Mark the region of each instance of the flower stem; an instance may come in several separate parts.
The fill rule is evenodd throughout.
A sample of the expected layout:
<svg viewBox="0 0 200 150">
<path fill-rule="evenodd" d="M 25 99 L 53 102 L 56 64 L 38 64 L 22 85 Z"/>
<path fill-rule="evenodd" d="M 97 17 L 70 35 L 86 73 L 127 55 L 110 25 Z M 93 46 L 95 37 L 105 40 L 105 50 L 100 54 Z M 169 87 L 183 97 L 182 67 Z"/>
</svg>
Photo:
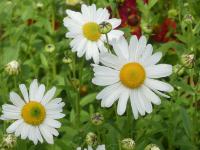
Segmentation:
<svg viewBox="0 0 200 150">
<path fill-rule="evenodd" d="M 108 51 L 111 52 L 110 46 L 109 43 L 108 34 L 105 34 L 106 38 L 107 46 L 108 47 Z"/>
</svg>

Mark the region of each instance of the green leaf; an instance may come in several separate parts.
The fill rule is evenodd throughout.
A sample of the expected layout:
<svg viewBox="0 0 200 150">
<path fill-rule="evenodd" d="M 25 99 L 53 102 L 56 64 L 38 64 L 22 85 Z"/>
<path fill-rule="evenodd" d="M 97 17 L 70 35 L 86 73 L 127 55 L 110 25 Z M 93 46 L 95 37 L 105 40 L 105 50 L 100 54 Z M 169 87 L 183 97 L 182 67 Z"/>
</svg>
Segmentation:
<svg viewBox="0 0 200 150">
<path fill-rule="evenodd" d="M 82 107 L 87 105 L 94 101 L 96 98 L 97 93 L 93 93 L 89 94 L 83 98 L 81 99 L 80 104 Z"/>
<path fill-rule="evenodd" d="M 149 10 L 159 1 L 157 0 L 150 0 L 148 4 L 148 8 Z"/>
<path fill-rule="evenodd" d="M 48 63 L 46 58 L 43 53 L 40 53 L 40 56 L 41 62 L 45 69 L 49 68 L 48 67 Z"/>
<path fill-rule="evenodd" d="M 183 126 L 188 137 L 191 137 L 192 133 L 190 132 L 192 132 L 192 128 L 191 121 L 185 109 L 183 108 L 181 108 L 180 111 L 183 123 Z"/>
</svg>

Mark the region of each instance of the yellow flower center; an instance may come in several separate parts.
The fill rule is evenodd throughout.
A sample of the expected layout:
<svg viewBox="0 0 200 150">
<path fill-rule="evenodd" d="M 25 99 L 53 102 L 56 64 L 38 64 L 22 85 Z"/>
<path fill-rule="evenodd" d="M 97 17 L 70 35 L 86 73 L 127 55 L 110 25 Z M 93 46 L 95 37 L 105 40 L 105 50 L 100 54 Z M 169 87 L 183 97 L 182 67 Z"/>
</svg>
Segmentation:
<svg viewBox="0 0 200 150">
<path fill-rule="evenodd" d="M 135 88 L 139 87 L 144 81 L 145 79 L 145 71 L 143 67 L 138 63 L 132 62 L 134 63 L 129 63 L 124 65 L 120 71 L 120 79 L 123 85 L 125 85 L 127 87 L 132 89 Z"/>
<path fill-rule="evenodd" d="M 22 117 L 26 123 L 36 126 L 36 125 L 40 125 L 44 120 L 46 116 L 46 112 L 44 106 L 38 102 L 32 101 L 28 103 L 23 106 L 21 116 L 22 114 Z"/>
<path fill-rule="evenodd" d="M 83 31 L 84 36 L 89 40 L 92 41 L 98 41 L 101 35 L 100 31 L 99 26 L 97 23 L 93 22 L 89 22 L 85 24 L 84 24 L 82 29 Z"/>
</svg>

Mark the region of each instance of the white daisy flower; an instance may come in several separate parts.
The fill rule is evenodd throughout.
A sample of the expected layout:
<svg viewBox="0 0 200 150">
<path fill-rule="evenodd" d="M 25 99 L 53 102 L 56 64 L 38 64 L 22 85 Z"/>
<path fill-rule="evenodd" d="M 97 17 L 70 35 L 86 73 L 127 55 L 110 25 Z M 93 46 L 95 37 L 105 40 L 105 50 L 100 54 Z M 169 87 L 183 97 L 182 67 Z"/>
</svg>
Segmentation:
<svg viewBox="0 0 200 150">
<path fill-rule="evenodd" d="M 29 92 L 24 84 L 20 84 L 19 87 L 23 96 L 23 100 L 16 92 L 10 92 L 10 101 L 14 104 L 4 104 L 2 107 L 2 111 L 3 113 L 0 119 L 3 120 L 15 120 L 15 122 L 10 125 L 7 129 L 7 133 L 14 133 L 17 137 L 21 136 L 22 140 L 27 138 L 37 144 L 39 140 L 43 144 L 43 138 L 50 144 L 54 144 L 53 137 L 59 135 L 57 128 L 61 128 L 61 123 L 56 120 L 62 118 L 65 116 L 62 112 L 63 105 L 65 105 L 61 98 L 53 98 L 56 90 L 55 86 L 49 90 L 45 93 L 45 86 L 42 84 L 38 85 L 37 79 L 34 79 L 30 85 Z"/>
<path fill-rule="evenodd" d="M 105 145 L 98 145 L 96 149 L 97 150 L 106 150 Z M 92 150 L 94 149 L 90 146 L 87 147 L 89 148 L 85 148 L 82 150 Z M 81 150 L 81 147 L 78 147 L 77 150 Z"/>
<path fill-rule="evenodd" d="M 69 32 L 66 33 L 66 37 L 70 38 L 74 38 L 73 39 L 70 43 L 71 48 L 72 46 L 72 51 L 77 51 L 77 53 L 78 57 L 82 57 L 85 53 L 86 55 L 86 59 L 88 60 L 92 58 L 97 65 L 99 61 L 99 52 L 106 52 L 107 50 L 105 46 L 104 45 L 105 40 L 106 42 L 106 37 L 105 35 L 100 33 L 99 26 L 102 22 L 107 22 L 111 24 L 112 26 L 112 30 L 107 34 L 108 36 L 109 41 L 113 40 L 114 39 L 119 39 L 123 34 L 123 32 L 119 30 L 115 30 L 115 28 L 119 26 L 121 24 L 121 20 L 115 18 L 109 19 L 110 14 L 106 8 L 102 9 L 103 8 L 96 9 L 96 5 L 87 6 L 83 4 L 81 7 L 81 13 L 70 10 L 66 10 L 68 17 L 64 18 L 64 26 L 68 28 Z"/>
<path fill-rule="evenodd" d="M 153 49 L 152 44 L 147 44 L 147 39 L 143 36 L 138 40 L 136 36 L 132 36 L 129 45 L 123 36 L 119 41 L 114 40 L 112 44 L 116 55 L 109 53 L 105 53 L 100 55 L 100 62 L 105 66 L 95 65 L 94 63 L 94 77 L 92 80 L 93 83 L 100 86 L 107 86 L 97 95 L 97 99 L 102 99 L 101 104 L 102 107 L 111 107 L 114 102 L 118 100 L 117 113 L 120 115 L 124 114 L 129 97 L 130 98 L 133 114 L 135 119 L 137 119 L 139 114 L 143 116 L 147 113 L 152 113 L 152 103 L 158 105 L 162 102 L 156 94 L 169 98 L 170 97 L 166 95 L 162 92 L 169 92 L 173 91 L 173 87 L 165 82 L 157 80 L 159 78 L 169 76 L 172 72 L 172 66 L 167 64 L 157 64 L 162 56 L 162 52 L 157 52 L 152 55 Z"/>
</svg>

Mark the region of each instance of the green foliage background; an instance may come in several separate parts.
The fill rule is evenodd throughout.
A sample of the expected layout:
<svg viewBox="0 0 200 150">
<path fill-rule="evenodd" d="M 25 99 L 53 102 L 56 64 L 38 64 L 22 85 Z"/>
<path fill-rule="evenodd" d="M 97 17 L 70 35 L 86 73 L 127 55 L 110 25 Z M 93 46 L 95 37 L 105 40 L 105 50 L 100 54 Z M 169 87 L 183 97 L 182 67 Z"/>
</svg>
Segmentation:
<svg viewBox="0 0 200 150">
<path fill-rule="evenodd" d="M 171 94 L 171 99 L 162 99 L 162 104 L 154 107 L 153 113 L 140 118 L 134 121 L 132 114 L 131 109 L 129 104 L 126 114 L 122 116 L 116 115 L 116 105 L 108 109 L 102 109 L 99 102 L 95 98 L 96 94 L 102 89 L 91 83 L 93 73 L 90 64 L 92 62 L 86 62 L 84 58 L 77 58 L 76 54 L 72 53 L 69 45 L 70 39 L 65 39 L 66 28 L 63 27 L 62 20 L 66 16 L 65 9 L 80 10 L 80 5 L 72 6 L 67 6 L 64 0 L 43 0 L 44 7 L 39 9 L 35 6 L 38 1 L 28 0 L 15 0 L 11 1 L 5 0 L 0 0 L 0 104 L 9 103 L 9 92 L 13 90 L 19 92 L 18 84 L 24 83 L 28 86 L 35 77 L 49 88 L 56 85 L 57 89 L 56 96 L 61 97 L 66 104 L 64 110 L 66 117 L 61 120 L 63 126 L 59 129 L 60 135 L 55 140 L 55 145 L 49 145 L 45 143 L 34 146 L 32 142 L 18 138 L 17 144 L 14 149 L 20 150 L 33 149 L 41 150 L 50 149 L 58 150 L 62 149 L 73 150 L 80 146 L 86 147 L 85 141 L 85 137 L 88 132 L 95 132 L 98 136 L 98 140 L 99 144 L 106 144 L 107 150 L 120 150 L 120 141 L 125 138 L 129 137 L 134 139 L 136 143 L 136 150 L 143 150 L 146 145 L 150 143 L 157 144 L 161 150 L 196 150 L 200 149 L 200 91 L 199 83 L 200 27 L 200 9 L 199 0 L 170 0 L 166 1 L 156 0 L 150 0 L 150 4 L 144 5 L 141 1 L 137 1 L 139 11 L 141 12 L 142 21 L 150 25 L 158 24 L 163 18 L 167 17 L 169 9 L 175 9 L 178 13 L 176 20 L 178 29 L 176 37 L 181 42 L 154 43 L 150 41 L 153 45 L 155 51 L 162 51 L 164 55 L 163 62 L 174 65 L 181 64 L 180 58 L 182 54 L 195 53 L 195 64 L 193 68 L 184 68 L 184 72 L 181 76 L 178 71 L 166 80 L 176 89 Z M 4 68 L 6 64 L 14 59 L 19 61 L 21 65 L 21 69 L 19 75 L 15 76 L 10 76 L 5 72 Z M 115 0 L 90 0 L 84 2 L 88 4 L 95 3 L 99 7 L 111 6 L 114 9 L 118 8 Z M 102 125 L 96 126 L 91 123 L 90 116 L 95 112 L 101 112 L 105 119 Z M 0 139 L 2 139 L 6 129 L 10 123 L 6 122 L 0 121 Z M 51 53 L 46 52 L 44 47 L 48 44 L 55 44 L 55 51 Z M 195 18 L 191 24 L 187 24 L 184 19 L 185 14 L 190 14 Z M 66 64 L 61 60 L 65 57 L 71 59 L 72 63 Z M 87 89 L 87 93 L 81 93 L 80 90 L 84 85 Z M 31 19 L 36 22 L 28 26 L 27 21 Z M 125 30 L 127 38 L 130 38 L 129 30 Z M 55 30 L 58 22 L 60 26 Z M 149 34 L 144 33 L 148 38 Z"/>
</svg>

